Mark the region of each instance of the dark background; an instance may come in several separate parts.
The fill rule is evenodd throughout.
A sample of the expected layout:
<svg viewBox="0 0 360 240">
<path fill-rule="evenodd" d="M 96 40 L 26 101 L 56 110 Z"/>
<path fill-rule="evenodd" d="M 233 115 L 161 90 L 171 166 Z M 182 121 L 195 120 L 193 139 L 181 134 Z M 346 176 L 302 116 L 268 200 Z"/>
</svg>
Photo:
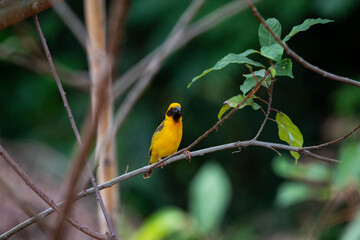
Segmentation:
<svg viewBox="0 0 360 240">
<path fill-rule="evenodd" d="M 274 203 L 279 185 L 285 180 L 275 174 L 272 167 L 272 160 L 278 155 L 269 149 L 250 147 L 235 153 L 231 150 L 214 153 L 192 159 L 190 164 L 185 160 L 167 166 L 164 170 L 156 169 L 151 179 L 144 181 L 140 175 L 120 184 L 123 215 L 125 236 L 130 236 L 153 214 L 165 207 L 174 206 L 189 212 L 189 188 L 192 181 L 203 165 L 209 162 L 216 162 L 224 169 L 230 181 L 232 192 L 230 204 L 227 208 L 218 230 L 194 238 L 215 239 L 292 239 L 306 231 L 304 221 L 315 221 L 323 206 L 321 201 L 304 202 L 287 208 L 277 207 Z M 239 93 L 239 87 L 244 79 L 242 75 L 248 71 L 244 66 L 231 65 L 222 70 L 210 73 L 188 88 L 191 79 L 212 66 L 228 53 L 240 53 L 250 48 L 260 49 L 257 32 L 259 23 L 250 10 L 246 9 L 205 33 L 171 55 L 135 107 L 117 135 L 117 149 L 120 173 L 124 172 L 127 166 L 132 170 L 147 165 L 150 140 L 153 132 L 161 121 L 169 104 L 176 101 L 182 104 L 184 133 L 180 147 L 185 147 L 217 122 L 217 114 L 225 100 Z M 11 146 L 26 142 L 30 149 L 33 142 L 62 156 L 63 162 L 54 165 L 48 164 L 46 171 L 56 172 L 58 178 L 63 178 L 77 146 L 55 83 L 50 75 L 38 74 L 12 64 L 3 55 L 0 65 L 0 138 Z M 307 18 L 320 18 L 334 19 L 333 23 L 316 25 L 292 38 L 287 44 L 297 53 L 313 64 L 330 72 L 359 80 L 359 47 L 360 3 L 355 0 L 266 0 L 256 5 L 264 18 L 276 17 L 282 25 L 282 37 Z M 286 113 L 299 128 L 304 136 L 304 145 L 314 145 L 342 136 L 356 125 L 355 118 L 359 116 L 360 102 L 359 90 L 353 86 L 347 86 L 316 74 L 293 61 L 294 79 L 279 77 L 275 83 L 273 107 Z M 119 74 L 121 74 L 164 41 L 169 31 L 191 1 L 134 0 L 129 14 L 123 51 L 120 57 Z M 87 69 L 86 53 L 53 10 L 49 9 L 38 16 L 54 60 L 75 71 Z M 194 150 L 231 142 L 250 139 L 255 135 L 265 116 L 260 112 L 247 107 L 237 113 L 196 146 Z M 11 46 L 20 51 L 29 51 L 21 45 L 21 38 L 28 36 L 40 46 L 32 20 L 28 19 L 0 32 L 0 41 L 3 46 Z M 88 93 L 65 85 L 68 99 L 76 120 L 80 126 L 87 112 L 90 101 Z M 269 121 L 260 137 L 263 141 L 279 142 L 276 123 Z M 229 1 L 209 0 L 201 10 L 195 20 Z M 337 239 L 342 230 L 340 226 L 324 230 L 323 239 Z M 82 2 L 73 1 L 68 3 L 83 20 Z M 321 152 L 325 155 L 336 158 L 339 144 Z M 35 157 L 30 154 L 26 166 L 32 166 Z M 266 91 L 262 88 L 258 95 L 267 100 Z M 310 160 L 301 156 L 299 165 Z M 333 231 L 329 238 L 325 231 Z M 288 152 L 280 151 L 285 156 L 289 156 Z M 312 217 L 304 217 L 304 211 Z"/>
</svg>

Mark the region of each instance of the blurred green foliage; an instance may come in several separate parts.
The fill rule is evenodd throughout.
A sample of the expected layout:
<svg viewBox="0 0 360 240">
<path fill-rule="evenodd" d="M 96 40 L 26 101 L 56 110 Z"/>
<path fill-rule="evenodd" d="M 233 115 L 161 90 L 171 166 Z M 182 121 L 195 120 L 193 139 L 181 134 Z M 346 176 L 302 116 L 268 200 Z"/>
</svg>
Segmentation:
<svg viewBox="0 0 360 240">
<path fill-rule="evenodd" d="M 332 155 L 342 160 L 345 164 L 337 167 L 300 160 L 296 166 L 288 159 L 273 159 L 276 154 L 268 149 L 248 148 L 232 154 L 228 151 L 214 153 L 192 160 L 190 164 L 184 161 L 169 165 L 165 170 L 156 170 L 151 179 L 145 181 L 140 177 L 133 178 L 120 184 L 123 209 L 127 224 L 133 226 L 128 238 L 139 239 L 148 239 L 156 233 L 154 239 L 218 239 L 265 239 L 282 235 L 291 240 L 306 233 L 309 222 L 313 223 L 330 197 L 333 184 L 341 188 L 348 187 L 353 178 L 358 179 L 357 162 L 345 162 L 357 160 L 358 150 L 357 143 L 342 146 L 340 155 L 333 146 L 323 155 Z M 183 109 L 184 136 L 180 147 L 187 146 L 216 122 L 218 112 L 224 101 L 238 94 L 247 68 L 229 65 L 226 70 L 215 71 L 187 90 L 187 86 L 192 78 L 229 53 L 241 53 L 248 49 L 259 49 L 258 36 L 258 23 L 249 10 L 245 10 L 195 39 L 170 57 L 132 112 L 117 136 L 117 148 L 120 173 L 124 172 L 128 164 L 131 171 L 148 163 L 148 150 L 153 131 L 162 120 L 165 109 L 171 101 L 181 102 Z M 288 43 L 291 48 L 313 64 L 334 73 L 359 79 L 358 63 L 360 35 L 356 28 L 360 23 L 360 3 L 356 0 L 265 0 L 257 5 L 264 18 L 277 18 L 282 25 L 282 32 L 287 33 L 296 25 L 308 18 L 321 18 L 334 19 L 334 23 L 313 27 L 291 39 Z M 71 161 L 75 140 L 56 86 L 51 76 L 27 70 L 7 61 L 8 56 L 2 55 L 0 65 L 1 72 L 0 89 L 0 138 L 17 141 L 23 139 L 38 141 L 55 148 Z M 359 117 L 359 90 L 324 78 L 303 68 L 299 63 L 292 61 L 294 79 L 279 76 L 275 86 L 273 105 L 288 114 L 301 130 L 306 146 L 325 142 L 323 131 L 334 132 L 336 127 L 323 130 L 322 126 L 329 117 L 343 116 L 355 119 Z M 124 47 L 119 64 L 119 74 L 123 73 L 162 42 L 190 1 L 134 0 L 130 10 Z M 74 71 L 87 70 L 86 54 L 53 10 L 50 9 L 38 15 L 54 59 L 59 63 Z M 262 112 L 244 108 L 198 145 L 196 149 L 251 138 L 256 134 L 263 119 Z M 40 43 L 30 18 L 0 32 L 0 44 L 10 50 L 42 57 L 37 48 L 28 48 L 29 38 Z M 75 118 L 80 126 L 87 112 L 90 100 L 87 93 L 65 85 L 65 89 Z M 357 219 L 349 225 L 337 225 L 326 228 L 320 239 L 335 239 L 339 235 L 346 239 L 356 239 L 356 228 Z M 211 199 L 218 208 L 207 212 L 203 197 L 197 195 L 208 189 L 201 184 L 210 184 L 222 199 Z M 259 138 L 266 141 L 278 142 L 276 124 L 269 122 Z M 201 10 L 195 20 L 230 1 L 209 0 Z M 71 1 L 70 5 L 79 16 L 83 17 L 82 2 Z M 210 216 L 200 217 L 200 207 Z M 261 91 L 258 96 L 266 98 L 266 91 Z M 253 59 L 267 65 L 258 57 Z M 67 168 L 68 163 L 63 163 L 63 169 Z M 198 204 L 197 211 L 192 204 Z M 205 219 L 209 223 L 200 223 Z"/>
</svg>

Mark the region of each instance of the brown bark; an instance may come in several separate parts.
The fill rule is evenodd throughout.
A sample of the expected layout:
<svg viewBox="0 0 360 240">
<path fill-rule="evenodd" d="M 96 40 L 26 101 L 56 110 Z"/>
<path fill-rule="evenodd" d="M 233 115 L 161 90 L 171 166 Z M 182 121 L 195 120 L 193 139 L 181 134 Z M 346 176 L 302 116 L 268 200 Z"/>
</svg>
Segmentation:
<svg viewBox="0 0 360 240">
<path fill-rule="evenodd" d="M 34 15 L 47 9 L 58 3 L 64 0 L 0 0 L 0 30 L 4 29 L 14 24 Z"/>
</svg>

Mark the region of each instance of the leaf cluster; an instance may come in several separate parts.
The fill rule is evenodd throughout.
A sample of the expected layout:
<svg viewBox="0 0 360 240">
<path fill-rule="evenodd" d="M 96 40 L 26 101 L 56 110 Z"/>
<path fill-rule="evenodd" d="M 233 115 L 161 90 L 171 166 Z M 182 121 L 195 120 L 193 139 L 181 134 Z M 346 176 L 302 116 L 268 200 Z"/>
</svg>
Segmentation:
<svg viewBox="0 0 360 240">
<path fill-rule="evenodd" d="M 259 83 L 263 87 L 269 89 L 276 77 L 285 77 L 294 78 L 292 70 L 293 66 L 290 58 L 284 58 L 284 49 L 276 40 L 264 26 L 260 24 L 258 31 L 260 50 L 248 49 L 239 54 L 230 53 L 217 62 L 214 66 L 204 71 L 199 75 L 193 78 L 188 88 L 196 81 L 212 71 L 220 70 L 233 63 L 238 64 L 245 64 L 251 73 L 243 74 L 245 78 L 239 88 L 241 93 L 225 101 L 218 114 L 219 121 L 229 109 L 234 108 L 241 104 L 238 108 L 241 109 L 247 106 L 251 106 L 253 110 L 257 110 L 261 108 L 259 104 L 254 101 L 260 98 L 255 95 L 247 96 Z M 303 143 L 303 136 L 298 128 L 285 113 L 278 111 L 275 120 L 278 126 L 278 134 L 280 139 L 286 142 L 291 146 L 298 147 L 302 147 Z M 316 19 L 307 19 L 301 24 L 293 27 L 292 30 L 281 40 L 284 44 L 299 32 L 305 31 L 315 24 L 324 24 L 334 21 L 332 20 L 318 18 Z M 277 36 L 281 39 L 282 27 L 279 21 L 273 17 L 266 20 L 266 24 L 274 31 Z M 252 54 L 258 54 L 270 64 L 266 66 L 261 63 L 250 58 Z M 290 152 L 296 162 L 300 156 L 298 152 Z M 252 68 L 260 68 L 255 70 Z"/>
</svg>

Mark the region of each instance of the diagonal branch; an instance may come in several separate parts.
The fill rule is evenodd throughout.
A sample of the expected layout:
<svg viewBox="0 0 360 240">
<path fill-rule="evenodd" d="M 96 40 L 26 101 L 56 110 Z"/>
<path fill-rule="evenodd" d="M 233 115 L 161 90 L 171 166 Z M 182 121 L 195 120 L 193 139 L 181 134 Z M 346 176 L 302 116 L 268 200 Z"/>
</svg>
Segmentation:
<svg viewBox="0 0 360 240">
<path fill-rule="evenodd" d="M 263 147 L 271 149 L 280 149 L 290 151 L 295 151 L 313 158 L 330 163 L 339 163 L 339 161 L 334 159 L 328 158 L 311 153 L 309 150 L 305 150 L 310 147 L 299 148 L 286 145 L 282 144 L 252 140 L 247 141 L 240 141 L 207 148 L 191 152 L 191 157 L 199 157 L 213 152 L 222 151 L 230 149 L 238 149 L 244 147 L 254 146 Z M 141 168 L 126 173 L 98 186 L 98 189 L 101 190 L 107 188 L 138 175 L 141 175 L 147 171 L 153 168 L 159 167 L 159 164 L 154 164 L 145 166 Z M 0 240 L 6 239 L 14 234 L 19 231 L 29 226 L 35 222 L 46 217 L 54 212 L 54 209 L 50 208 L 45 210 L 37 215 L 19 224 L 1 235 L 0 236 Z M 94 188 L 90 188 L 86 190 L 79 193 L 75 196 L 73 200 L 75 201 L 85 197 L 95 192 Z M 167 159 L 165 164 L 168 164 L 188 158 L 185 154 L 181 154 Z M 61 207 L 66 203 L 63 201 L 56 206 Z"/>
<path fill-rule="evenodd" d="M 115 67 L 117 63 L 116 58 L 121 52 L 124 40 L 125 27 L 130 8 L 131 2 L 133 0 L 112 0 L 110 4 L 108 23 L 107 47 L 107 51 L 110 56 L 112 60 L 112 77 L 114 76 L 116 71 L 116 67 Z"/>
<path fill-rule="evenodd" d="M 352 79 L 334 74 L 321 69 L 319 67 L 315 66 L 308 62 L 300 56 L 287 46 L 287 44 L 281 41 L 281 40 L 274 32 L 266 23 L 264 19 L 250 0 L 246 0 L 253 13 L 258 20 L 284 49 L 288 55 L 292 57 L 306 68 L 307 68 L 324 77 L 327 78 L 347 84 L 353 85 L 357 87 L 360 87 L 360 82 Z"/>
<path fill-rule="evenodd" d="M 22 179 L 38 196 L 58 213 L 62 215 L 63 214 L 55 203 L 42 191 L 37 186 L 15 161 L 10 156 L 0 144 L 0 154 L 4 159 Z M 81 231 L 90 236 L 97 239 L 105 239 L 105 237 L 98 233 L 80 224 L 76 221 L 71 218 L 65 216 L 65 220 Z M 6 235 L 5 234 L 6 238 L 3 235 L 2 234 L 0 238 L 1 239 L 7 239 L 10 236 Z"/>
<path fill-rule="evenodd" d="M 190 150 L 192 148 L 205 138 L 212 132 L 215 130 L 234 114 L 240 107 L 243 103 L 249 99 L 254 96 L 254 95 L 259 89 L 264 80 L 265 80 L 270 72 L 270 67 L 265 73 L 263 78 L 258 82 L 257 83 L 244 99 L 240 102 L 227 114 L 212 127 L 199 137 L 191 144 L 187 147 L 176 152 L 161 160 L 154 164 L 152 165 L 156 166 L 160 165 L 165 162 L 170 158 L 174 156 L 178 155 Z"/>
<path fill-rule="evenodd" d="M 86 49 L 86 42 L 87 32 L 84 25 L 81 21 L 72 10 L 65 0 L 64 2 L 61 3 L 54 6 L 55 11 L 66 25 L 71 31 L 74 35 L 75 37 L 83 48 Z"/>
<path fill-rule="evenodd" d="M 174 46 L 175 47 L 168 52 L 168 56 L 173 53 L 198 36 L 211 29 L 220 23 L 233 16 L 246 8 L 246 5 L 243 1 L 235 0 L 229 3 L 228 3 L 194 23 L 190 24 L 185 30 L 178 44 Z M 118 79 L 114 84 L 114 98 L 117 99 L 125 93 L 138 79 L 142 74 L 144 70 L 152 60 L 157 53 L 161 51 L 163 45 L 162 45 L 151 52 L 131 68 Z M 261 0 L 254 0 L 257 2 Z"/>
<path fill-rule="evenodd" d="M 36 209 L 34 205 L 29 201 L 25 200 L 26 196 L 19 196 L 16 186 L 11 186 L 7 178 L 7 181 L 0 176 L 0 187 L 1 191 L 5 193 L 9 198 L 14 203 L 29 217 L 36 215 Z M 46 234 L 50 228 L 50 226 L 44 221 L 38 221 L 38 226 L 41 231 L 41 233 Z"/>
<path fill-rule="evenodd" d="M 306 150 L 318 149 L 334 144 L 344 140 L 345 139 L 351 135 L 360 128 L 360 124 L 358 125 L 352 130 L 348 133 L 342 137 L 336 139 L 332 141 L 318 145 L 314 146 L 306 147 L 302 148 Z"/>
<path fill-rule="evenodd" d="M 75 163 L 70 179 L 67 194 L 67 199 L 71 200 L 75 191 L 77 184 L 76 184 L 82 169 L 82 167 L 86 162 L 86 166 L 91 178 L 92 183 L 96 191 L 97 199 L 103 211 L 105 216 L 108 215 L 105 208 L 99 191 L 97 188 L 97 184 L 91 168 L 86 158 L 87 150 L 89 150 L 91 141 L 87 144 L 86 144 L 82 151 L 80 152 L 79 157 Z M 69 105 L 67 100 L 66 95 L 56 71 L 53 61 L 44 36 L 41 29 L 37 16 L 34 16 L 34 21 L 41 40 L 47 57 L 49 62 L 50 67 L 53 74 L 61 96 L 64 103 L 64 106 L 67 112 L 70 122 L 78 143 L 81 147 L 82 143 L 81 138 Z M 56 229 L 61 229 L 64 221 L 70 211 L 71 204 L 67 204 L 67 205 L 63 213 Z M 55 234 L 54 236 L 61 236 L 60 232 L 58 235 Z M 94 119 L 93 124 L 97 123 Z M 70 203 L 72 201 L 67 201 Z M 91 134 L 94 135 L 95 133 Z"/>
<path fill-rule="evenodd" d="M 115 134 L 122 125 L 133 107 L 147 87 L 148 87 L 156 73 L 158 72 L 166 58 L 173 50 L 176 46 L 182 37 L 184 33 L 186 26 L 200 9 L 205 2 L 205 0 L 197 0 L 192 2 L 188 8 L 183 14 L 180 18 L 178 22 L 173 29 L 162 46 L 159 52 L 158 51 L 147 65 L 138 82 L 130 92 L 128 93 L 116 114 L 114 124 L 112 131 L 108 133 L 108 138 Z"/>
</svg>

